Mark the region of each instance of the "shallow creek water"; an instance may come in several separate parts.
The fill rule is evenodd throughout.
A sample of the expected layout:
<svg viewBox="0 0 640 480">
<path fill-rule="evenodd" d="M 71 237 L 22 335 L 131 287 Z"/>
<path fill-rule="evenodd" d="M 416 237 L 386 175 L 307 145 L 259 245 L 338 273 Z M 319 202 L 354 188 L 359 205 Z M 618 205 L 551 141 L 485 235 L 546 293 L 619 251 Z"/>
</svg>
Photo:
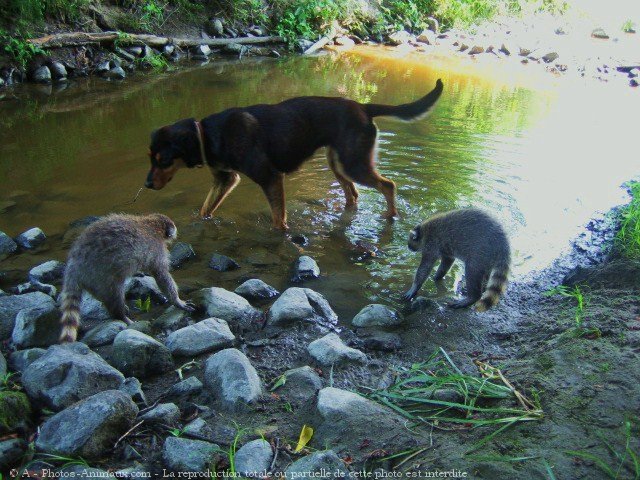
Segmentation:
<svg viewBox="0 0 640 480">
<path fill-rule="evenodd" d="M 343 216 L 343 195 L 321 151 L 286 181 L 290 234 L 304 234 L 310 241 L 303 251 L 318 260 L 323 277 L 305 284 L 324 294 L 345 322 L 364 305 L 375 301 L 399 305 L 399 294 L 408 288 L 419 258 L 405 248 L 408 230 L 434 212 L 473 204 L 490 210 L 503 222 L 512 239 L 516 276 L 543 267 L 559 254 L 595 211 L 605 209 L 625 199 L 619 184 L 636 174 L 637 96 L 601 85 L 546 81 L 540 84 L 507 76 L 489 79 L 458 67 L 356 50 L 350 54 L 213 64 L 169 74 L 134 78 L 120 84 L 94 79 L 80 81 L 61 91 L 50 87 L 35 87 L 4 95 L 0 113 L 0 229 L 12 236 L 37 225 L 49 236 L 45 249 L 8 258 L 0 264 L 0 270 L 25 269 L 51 258 L 64 260 L 68 246 L 62 239 L 70 222 L 84 216 L 119 211 L 134 213 L 158 211 L 171 216 L 178 226 L 180 240 L 191 243 L 199 256 L 174 274 L 184 289 L 216 285 L 233 290 L 243 279 L 259 277 L 281 290 L 290 284 L 291 266 L 299 250 L 280 233 L 270 230 L 269 208 L 258 186 L 245 178 L 210 221 L 202 221 L 195 215 L 208 190 L 209 176 L 207 169 L 182 170 L 163 191 L 144 190 L 135 204 L 129 204 L 143 182 L 148 169 L 147 153 L 149 134 L 154 128 L 190 116 L 200 118 L 228 107 L 273 102 L 300 95 L 346 96 L 360 101 L 397 104 L 415 100 L 433 88 L 436 78 L 443 78 L 445 90 L 434 112 L 426 119 L 409 123 L 379 117 L 378 170 L 397 183 L 400 219 L 391 225 L 380 217 L 386 204 L 378 192 L 362 187 L 358 212 Z M 231 256 L 242 265 L 236 272 L 218 273 L 206 267 L 210 255 L 215 252 Z M 450 295 L 462 272 L 459 266 L 438 293 L 430 280 L 423 287 L 422 294 Z M 379 249 L 375 258 L 366 258 L 358 244 L 365 242 Z"/>
</svg>

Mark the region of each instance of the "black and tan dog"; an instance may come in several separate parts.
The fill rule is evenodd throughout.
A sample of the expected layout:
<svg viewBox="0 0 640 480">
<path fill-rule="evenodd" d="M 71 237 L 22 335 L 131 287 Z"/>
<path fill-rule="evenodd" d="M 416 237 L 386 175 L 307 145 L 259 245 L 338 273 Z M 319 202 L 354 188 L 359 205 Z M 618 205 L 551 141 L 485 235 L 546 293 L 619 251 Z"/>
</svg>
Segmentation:
<svg viewBox="0 0 640 480">
<path fill-rule="evenodd" d="M 396 106 L 373 104 L 362 104 L 348 99 L 328 97 L 297 97 L 272 105 L 257 105 L 240 108 L 232 108 L 209 116 L 199 122 L 194 119 L 185 119 L 156 130 L 151 137 L 150 154 L 151 168 L 144 186 L 157 190 L 162 189 L 173 177 L 178 169 L 208 166 L 213 176 L 213 184 L 200 211 L 202 218 L 210 217 L 240 181 L 239 172 L 246 175 L 262 187 L 271 207 L 274 227 L 287 229 L 285 205 L 284 175 L 295 170 L 320 147 L 327 147 L 329 164 L 345 194 L 347 207 L 356 206 L 358 195 L 354 182 L 375 188 L 383 194 L 387 202 L 386 216 L 391 218 L 397 215 L 394 182 L 381 176 L 374 166 L 377 131 L 372 119 L 377 116 L 393 116 L 407 121 L 423 116 L 437 101 L 443 90 L 442 80 L 438 80 L 434 89 L 424 97 L 412 103 Z"/>
</svg>

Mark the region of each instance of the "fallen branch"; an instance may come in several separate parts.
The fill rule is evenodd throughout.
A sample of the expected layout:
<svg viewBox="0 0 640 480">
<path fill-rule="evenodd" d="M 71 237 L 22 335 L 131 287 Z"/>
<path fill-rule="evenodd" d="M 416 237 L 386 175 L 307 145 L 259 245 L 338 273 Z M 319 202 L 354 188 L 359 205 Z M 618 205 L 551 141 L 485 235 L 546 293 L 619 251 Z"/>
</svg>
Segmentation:
<svg viewBox="0 0 640 480">
<path fill-rule="evenodd" d="M 308 55 L 312 54 L 321 49 L 328 44 L 331 40 L 328 36 L 324 36 L 316 42 L 303 53 L 304 55 Z"/>
<path fill-rule="evenodd" d="M 99 33 L 77 32 L 55 34 L 28 40 L 31 44 L 44 48 L 53 48 L 74 47 L 95 44 L 111 44 L 118 40 L 123 44 L 134 45 L 147 45 L 153 47 L 163 47 L 170 44 L 180 47 L 192 47 L 202 45 L 207 45 L 211 47 L 219 47 L 231 44 L 251 44 L 284 43 L 283 38 L 278 36 L 256 37 L 221 38 L 206 39 L 196 38 L 177 38 L 165 37 L 147 34 L 132 34 L 112 31 Z"/>
</svg>

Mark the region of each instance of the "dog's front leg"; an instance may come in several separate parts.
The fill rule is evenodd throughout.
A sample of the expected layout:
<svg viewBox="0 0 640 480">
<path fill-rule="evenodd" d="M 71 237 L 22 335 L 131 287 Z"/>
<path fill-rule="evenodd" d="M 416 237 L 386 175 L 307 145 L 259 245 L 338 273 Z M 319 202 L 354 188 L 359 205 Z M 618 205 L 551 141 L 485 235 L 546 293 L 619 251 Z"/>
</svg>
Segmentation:
<svg viewBox="0 0 640 480">
<path fill-rule="evenodd" d="M 200 210 L 200 216 L 203 218 L 210 218 L 218 207 L 220 206 L 225 199 L 238 184 L 240 181 L 240 175 L 234 172 L 224 172 L 216 171 L 211 173 L 213 174 L 213 184 Z"/>
<path fill-rule="evenodd" d="M 271 179 L 267 184 L 262 186 L 264 192 L 270 205 L 272 213 L 272 220 L 274 228 L 282 230 L 288 230 L 285 202 L 284 179 L 284 174 L 279 174 Z"/>
</svg>

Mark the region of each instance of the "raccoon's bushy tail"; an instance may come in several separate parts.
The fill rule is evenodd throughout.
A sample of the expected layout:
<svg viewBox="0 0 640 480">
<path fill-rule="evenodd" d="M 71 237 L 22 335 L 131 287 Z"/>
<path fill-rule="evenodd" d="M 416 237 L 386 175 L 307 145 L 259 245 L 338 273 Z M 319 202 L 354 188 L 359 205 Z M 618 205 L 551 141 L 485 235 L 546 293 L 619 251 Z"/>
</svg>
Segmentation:
<svg viewBox="0 0 640 480">
<path fill-rule="evenodd" d="M 365 111 L 370 118 L 378 116 L 393 116 L 405 120 L 412 120 L 426 115 L 435 104 L 443 91 L 443 82 L 438 78 L 435 88 L 425 96 L 415 102 L 396 106 L 379 104 L 364 104 Z"/>
<path fill-rule="evenodd" d="M 483 312 L 497 304 L 507 285 L 509 270 L 509 262 L 505 262 L 497 265 L 492 268 L 486 288 L 481 298 L 476 305 L 476 310 L 479 312 Z"/>
<path fill-rule="evenodd" d="M 65 278 L 63 290 L 61 297 L 61 308 L 62 314 L 60 322 L 62 326 L 61 333 L 59 339 L 59 343 L 68 343 L 75 342 L 76 340 L 81 318 L 80 313 L 80 306 L 82 293 L 82 289 L 78 286 L 76 282 L 69 281 Z"/>
</svg>

